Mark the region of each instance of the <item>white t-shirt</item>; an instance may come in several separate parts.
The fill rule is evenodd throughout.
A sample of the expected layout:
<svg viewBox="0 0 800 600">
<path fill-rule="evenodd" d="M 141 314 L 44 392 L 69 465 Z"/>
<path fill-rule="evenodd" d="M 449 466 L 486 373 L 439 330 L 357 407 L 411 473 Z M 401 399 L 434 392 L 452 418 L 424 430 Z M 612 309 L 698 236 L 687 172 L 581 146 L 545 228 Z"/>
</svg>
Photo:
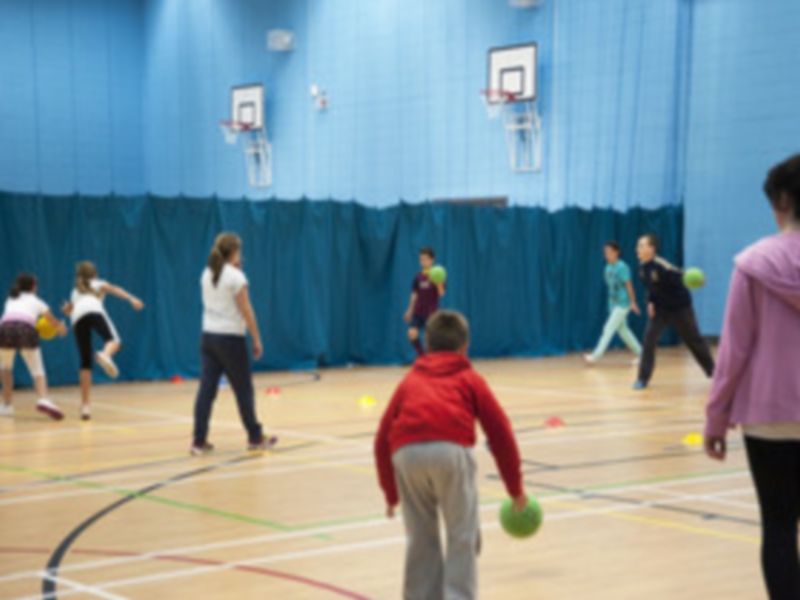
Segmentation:
<svg viewBox="0 0 800 600">
<path fill-rule="evenodd" d="M 20 294 L 17 298 L 8 298 L 5 305 L 3 320 L 25 320 L 34 323 L 44 314 L 49 311 L 49 306 L 34 294 L 25 292 Z"/>
<path fill-rule="evenodd" d="M 204 311 L 203 316 L 203 332 L 219 334 L 246 335 L 246 325 L 236 302 L 236 296 L 248 283 L 247 276 L 238 268 L 227 263 L 223 268 L 216 287 L 213 283 L 213 274 L 209 267 L 205 269 L 201 278 L 201 286 Z"/>
<path fill-rule="evenodd" d="M 98 294 L 86 293 L 81 293 L 77 288 L 73 290 L 71 297 L 71 303 L 73 308 L 71 316 L 71 320 L 73 324 L 77 323 L 80 319 L 88 314 L 97 313 L 105 315 L 105 310 L 103 304 L 103 300 L 104 294 L 101 293 L 102 287 L 106 285 L 105 281 L 97 279 L 92 279 L 89 284 L 92 290 Z"/>
</svg>

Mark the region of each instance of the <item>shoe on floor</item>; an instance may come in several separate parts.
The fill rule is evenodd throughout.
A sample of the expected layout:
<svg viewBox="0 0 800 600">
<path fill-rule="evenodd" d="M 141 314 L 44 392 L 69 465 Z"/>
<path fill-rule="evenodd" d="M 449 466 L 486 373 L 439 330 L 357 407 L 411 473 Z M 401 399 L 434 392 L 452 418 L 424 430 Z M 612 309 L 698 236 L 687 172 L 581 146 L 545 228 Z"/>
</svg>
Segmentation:
<svg viewBox="0 0 800 600">
<path fill-rule="evenodd" d="M 648 384 L 643 381 L 639 380 L 633 385 L 633 389 L 639 391 L 644 390 L 647 388 Z"/>
<path fill-rule="evenodd" d="M 119 371 L 116 365 L 111 357 L 101 351 L 95 354 L 95 359 L 105 372 L 110 378 L 115 379 L 119 376 Z"/>
<path fill-rule="evenodd" d="M 583 357 L 584 361 L 589 365 L 594 365 L 598 362 L 597 361 L 596 357 L 592 354 L 584 354 Z"/>
<path fill-rule="evenodd" d="M 14 417 L 14 408 L 13 404 L 6 404 L 0 401 L 0 417 Z"/>
<path fill-rule="evenodd" d="M 190 449 L 190 454 L 193 456 L 201 456 L 209 454 L 214 451 L 214 446 L 207 442 L 201 445 L 193 445 Z"/>
<path fill-rule="evenodd" d="M 80 417 L 82 421 L 87 421 L 91 420 L 91 409 L 89 405 L 81 406 Z"/>
<path fill-rule="evenodd" d="M 249 451 L 266 451 L 271 449 L 276 446 L 278 442 L 278 438 L 275 436 L 271 436 L 264 438 L 258 442 L 249 442 L 247 449 Z"/>
<path fill-rule="evenodd" d="M 36 410 L 49 416 L 54 420 L 61 421 L 64 417 L 64 415 L 60 408 L 51 401 L 47 399 L 40 399 L 36 405 Z"/>
</svg>

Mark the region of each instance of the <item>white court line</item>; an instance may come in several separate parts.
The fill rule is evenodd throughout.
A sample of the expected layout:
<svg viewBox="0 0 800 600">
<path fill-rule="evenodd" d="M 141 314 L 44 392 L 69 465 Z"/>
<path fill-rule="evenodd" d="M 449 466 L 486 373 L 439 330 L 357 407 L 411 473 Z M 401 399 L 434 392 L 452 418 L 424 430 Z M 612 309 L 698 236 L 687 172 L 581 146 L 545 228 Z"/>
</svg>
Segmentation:
<svg viewBox="0 0 800 600">
<path fill-rule="evenodd" d="M 175 464 L 170 465 L 154 465 L 147 467 L 103 474 L 83 476 L 79 473 L 73 474 L 63 474 L 53 473 L 52 475 L 65 479 L 61 480 L 50 480 L 48 489 L 68 486 L 74 488 L 76 484 L 75 480 L 96 483 L 108 480 L 130 480 L 125 484 L 119 483 L 128 487 L 142 486 L 152 484 L 152 479 L 142 482 L 137 479 L 147 473 L 148 477 L 156 474 L 165 473 L 176 474 Z M 246 468 L 249 464 L 244 462 L 232 466 L 228 467 L 237 471 L 208 475 L 205 481 L 232 478 L 253 474 L 268 473 L 274 471 L 268 467 Z M 299 459 L 310 460 L 318 458 L 322 459 L 336 456 L 352 454 L 361 449 L 349 448 L 311 454 L 292 454 L 286 456 L 295 456 Z M 26 491 L 31 487 L 24 483 L 7 486 L 0 497 L 11 497 L 15 500 L 21 497 L 30 499 L 45 498 L 50 494 L 32 494 L 25 496 L 12 495 L 19 491 Z M 277 459 L 282 458 L 286 452 L 275 452 L 268 455 Z M 0 506 L 6 502 L 0 499 Z M 135 462 L 128 466 L 135 467 Z M 53 495 L 52 497 L 67 497 Z M 285 470 L 292 468 L 287 466 Z M 364 458 L 359 460 L 368 460 Z"/>
<path fill-rule="evenodd" d="M 392 523 L 383 518 L 340 525 L 322 526 L 317 528 L 280 533 L 275 533 L 233 540 L 158 550 L 131 557 L 120 557 L 76 564 L 62 567 L 59 572 L 68 573 L 142 561 L 165 555 L 182 555 L 204 553 L 208 551 L 281 541 L 291 539 L 359 530 Z M 666 487 L 691 483 L 715 482 L 747 476 L 746 472 L 707 476 L 699 478 L 627 486 L 600 490 L 565 493 L 541 498 L 540 503 L 547 504 L 564 500 L 581 499 L 587 494 L 620 493 L 635 491 L 659 491 Z M 29 577 L 39 572 L 23 572 L 0 577 L 0 583 Z M 496 511 L 501 504 L 497 502 L 481 505 L 480 512 Z M 593 511 L 599 515 L 609 507 Z M 622 507 L 644 506 L 625 503 Z M 685 496 L 675 501 L 681 502 L 692 496 Z M 588 509 L 579 514 L 593 514 Z M 559 515 L 555 515 L 547 520 L 552 520 Z"/>
<path fill-rule="evenodd" d="M 137 489 L 153 484 L 152 480 L 123 482 L 114 486 L 102 484 L 106 489 L 89 488 L 83 487 L 79 490 L 19 496 L 0 500 L 0 506 L 3 506 L 84 496 L 111 493 L 117 495 L 135 493 Z M 295 465 L 276 468 L 266 468 L 255 470 L 243 470 L 234 472 L 211 474 L 203 478 L 203 482 L 231 479 L 248 476 L 253 477 L 286 474 L 315 470 L 339 466 L 365 464 L 374 462 L 370 456 L 357 459 L 305 465 Z M 191 479 L 183 479 L 170 484 L 170 489 L 197 482 Z M 83 480 L 91 484 L 93 481 L 78 478 L 78 482 L 68 482 L 73 486 L 80 485 Z"/>
<path fill-rule="evenodd" d="M 305 559 L 332 554 L 339 554 L 356 550 L 372 549 L 406 542 L 405 534 L 377 540 L 373 540 L 273 555 L 218 565 L 214 565 L 166 572 L 94 584 L 94 588 L 104 590 L 132 586 L 229 570 L 239 567 L 249 567 L 301 559 Z M 670 501 L 660 501 L 643 503 L 638 505 L 622 504 L 613 505 L 598 509 L 558 513 L 548 518 L 547 522 L 590 517 L 610 513 L 624 513 L 635 512 L 649 508 L 656 503 L 661 505 L 682 502 L 683 498 Z M 501 524 L 494 522 L 482 526 L 480 531 L 484 532 L 499 529 Z M 79 593 L 74 591 L 60 592 L 59 597 L 66 597 Z M 19 598 L 18 600 L 40 600 L 40 595 Z M 385 519 L 382 523 L 389 523 Z"/>
<path fill-rule="evenodd" d="M 694 495 L 689 495 L 683 494 L 669 490 L 660 490 L 660 493 L 678 498 L 684 498 L 694 500 L 705 501 L 717 504 L 751 510 L 758 510 L 758 505 L 754 503 L 741 502 L 733 500 L 728 500 L 721 496 L 730 495 L 734 495 L 733 492 L 741 494 L 747 491 L 752 492 L 752 488 L 742 488 L 735 490 L 730 490 L 718 493 L 706 493 Z"/>
<path fill-rule="evenodd" d="M 69 587 L 76 591 L 107 600 L 128 600 L 125 597 L 111 593 L 67 579 L 53 576 L 43 571 L 40 576 L 55 582 Z M 59 595 L 55 592 L 50 594 L 45 594 L 41 596 L 42 600 L 55 599 Z"/>
<path fill-rule="evenodd" d="M 634 428 L 630 429 L 616 430 L 587 435 L 568 436 L 562 435 L 564 429 L 555 429 L 549 432 L 548 436 L 543 436 L 541 431 L 533 432 L 539 434 L 533 439 L 528 439 L 526 434 L 516 437 L 525 439 L 518 441 L 518 446 L 522 447 L 527 446 L 546 445 L 564 443 L 571 443 L 584 440 L 593 439 L 602 439 L 627 436 L 634 436 L 642 434 L 661 433 L 673 431 L 686 431 L 687 425 L 678 425 L 641 429 Z"/>
<path fill-rule="evenodd" d="M 71 428 L 61 427 L 56 430 L 43 430 L 30 432 L 11 434 L 4 434 L 0 435 L 0 440 L 13 440 L 45 436 L 49 437 L 54 436 L 61 436 L 71 434 L 83 434 L 97 431 L 100 432 L 124 430 L 129 430 L 139 428 L 153 428 L 169 426 L 178 424 L 178 421 L 154 421 L 139 423 L 130 423 L 111 425 L 89 425 L 78 428 Z"/>
</svg>

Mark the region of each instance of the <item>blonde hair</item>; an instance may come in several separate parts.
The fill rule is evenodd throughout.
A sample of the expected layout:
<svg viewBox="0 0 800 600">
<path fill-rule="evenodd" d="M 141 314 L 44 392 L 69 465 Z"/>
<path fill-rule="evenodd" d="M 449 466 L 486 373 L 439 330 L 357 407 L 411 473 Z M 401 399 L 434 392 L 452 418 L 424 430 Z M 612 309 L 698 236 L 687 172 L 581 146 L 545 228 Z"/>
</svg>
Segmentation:
<svg viewBox="0 0 800 600">
<path fill-rule="evenodd" d="M 212 279 L 215 287 L 218 283 L 223 267 L 237 251 L 241 250 L 242 242 L 238 235 L 229 232 L 225 232 L 218 235 L 209 255 L 207 264 L 213 275 Z"/>
<path fill-rule="evenodd" d="M 91 281 L 99 276 L 96 266 L 92 262 L 86 261 L 82 261 L 77 264 L 76 271 L 76 288 L 80 294 L 91 294 L 99 297 L 101 295 L 91 287 Z"/>
</svg>

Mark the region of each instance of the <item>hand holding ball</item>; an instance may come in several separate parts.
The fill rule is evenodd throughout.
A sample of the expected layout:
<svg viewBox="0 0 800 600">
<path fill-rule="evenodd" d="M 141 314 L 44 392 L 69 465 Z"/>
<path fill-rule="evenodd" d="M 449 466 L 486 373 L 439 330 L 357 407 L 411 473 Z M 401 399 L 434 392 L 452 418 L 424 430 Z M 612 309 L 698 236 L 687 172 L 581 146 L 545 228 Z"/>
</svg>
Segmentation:
<svg viewBox="0 0 800 600">
<path fill-rule="evenodd" d="M 445 283 L 447 276 L 446 269 L 438 264 L 430 269 L 428 276 L 429 279 L 433 284 L 438 285 Z"/>
<path fill-rule="evenodd" d="M 706 278 L 704 272 L 698 268 L 689 268 L 684 273 L 683 280 L 686 287 L 694 290 L 702 288 L 706 282 Z"/>
<path fill-rule="evenodd" d="M 521 511 L 515 511 L 512 498 L 507 498 L 500 507 L 500 521 L 503 528 L 510 536 L 517 538 L 526 538 L 535 534 L 541 526 L 543 521 L 543 513 L 539 503 L 531 496 L 525 509 Z"/>
</svg>

